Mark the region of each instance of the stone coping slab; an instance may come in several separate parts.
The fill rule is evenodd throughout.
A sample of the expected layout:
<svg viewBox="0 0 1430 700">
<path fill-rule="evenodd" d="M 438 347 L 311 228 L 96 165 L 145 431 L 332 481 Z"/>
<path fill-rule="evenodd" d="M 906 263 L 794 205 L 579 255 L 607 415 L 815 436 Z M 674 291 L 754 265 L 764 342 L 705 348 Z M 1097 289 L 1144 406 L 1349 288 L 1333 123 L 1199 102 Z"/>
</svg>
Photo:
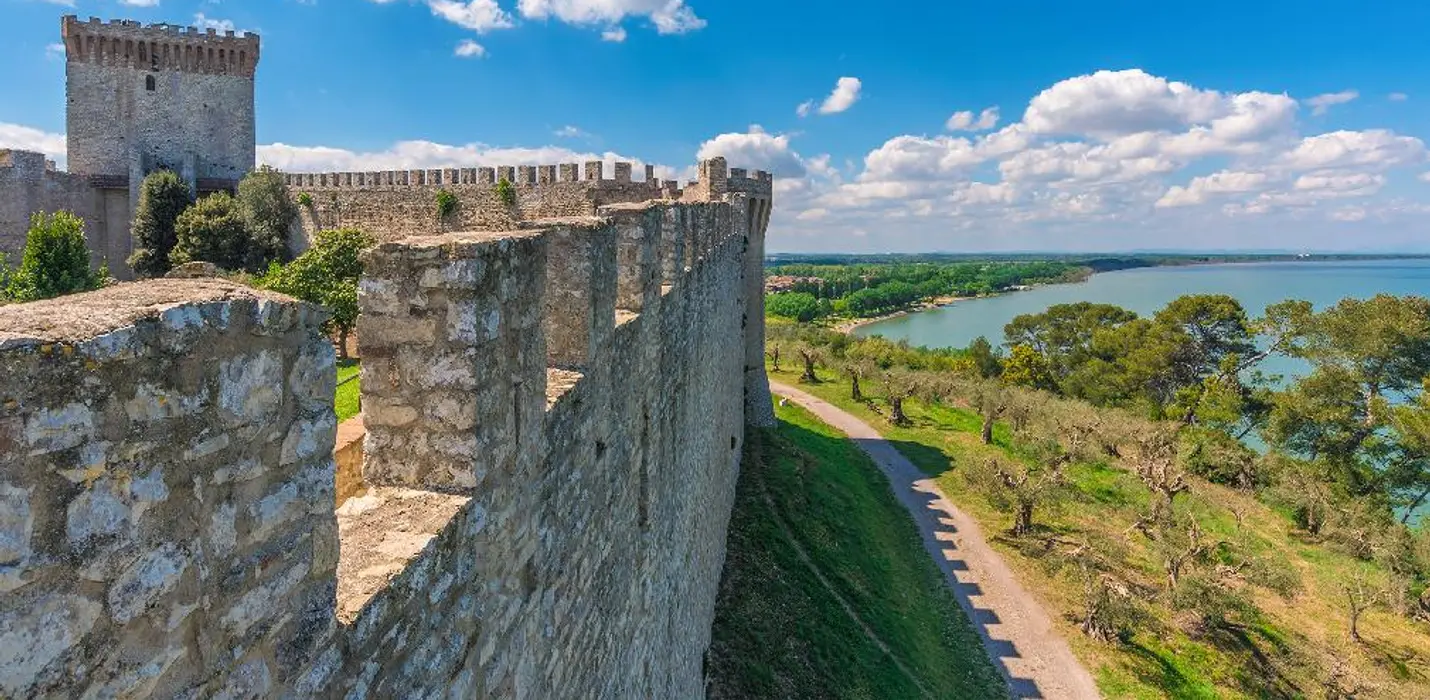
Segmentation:
<svg viewBox="0 0 1430 700">
<path fill-rule="evenodd" d="M 350 499 L 336 511 L 339 529 L 340 555 L 337 570 L 337 620 L 344 625 L 353 622 L 365 606 L 408 566 L 445 527 L 469 501 L 469 497 L 391 487 L 381 487 L 370 490 L 368 494 Z"/>
<path fill-rule="evenodd" d="M 0 348 L 29 342 L 52 343 L 73 343 L 91 339 L 147 319 L 158 319 L 164 312 L 177 306 L 248 299 L 257 302 L 299 303 L 290 297 L 218 279 L 156 279 L 110 286 L 99 290 L 40 301 L 0 306 Z"/>
</svg>

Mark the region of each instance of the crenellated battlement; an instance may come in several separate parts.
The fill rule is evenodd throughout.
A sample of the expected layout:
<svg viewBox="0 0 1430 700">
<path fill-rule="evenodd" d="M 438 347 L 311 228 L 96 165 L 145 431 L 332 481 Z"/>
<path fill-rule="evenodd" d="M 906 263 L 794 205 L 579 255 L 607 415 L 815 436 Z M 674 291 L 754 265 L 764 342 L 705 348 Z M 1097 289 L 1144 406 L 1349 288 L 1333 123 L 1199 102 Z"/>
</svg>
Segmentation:
<svg viewBox="0 0 1430 700">
<path fill-rule="evenodd" d="M 33 177 L 37 177 L 46 172 L 55 172 L 55 163 L 47 158 L 43 153 L 13 149 L 0 149 L 0 168 L 11 169 Z"/>
<path fill-rule="evenodd" d="M 289 187 L 310 190 L 423 187 L 447 187 L 458 185 L 494 186 L 502 179 L 519 188 L 529 188 L 556 184 L 579 183 L 595 188 L 616 188 L 632 184 L 641 184 L 652 192 L 653 198 L 680 199 L 683 191 L 678 181 L 656 179 L 654 165 L 645 165 L 644 180 L 633 180 L 633 165 L 628 162 L 615 162 L 610 178 L 606 176 L 605 161 L 589 161 L 582 164 L 500 166 L 456 168 L 312 173 L 289 173 L 284 176 Z M 769 172 L 733 169 L 724 177 L 707 167 L 703 172 L 707 181 L 712 175 L 729 183 L 723 191 L 736 191 L 768 195 L 772 189 L 773 177 Z"/>
<path fill-rule="evenodd" d="M 589 216 L 608 205 L 654 201 L 715 201 L 734 191 L 765 203 L 760 210 L 767 215 L 773 179 L 769 172 L 737 170 L 739 176 L 732 179 L 723 159 L 717 158 L 699 164 L 700 179 L 683 188 L 676 181 L 656 179 L 654 166 L 646 165 L 643 180 L 633 179 L 634 165 L 619 161 L 612 166 L 602 161 L 548 165 L 527 165 L 376 171 L 285 174 L 290 191 L 305 202 L 300 223 L 309 236 L 319 229 L 351 226 L 373 231 L 390 241 L 413 235 L 433 235 L 466 230 L 514 230 L 524 222 L 555 217 Z M 434 199 L 439 188 L 456 195 L 456 209 L 438 217 Z M 515 201 L 503 197 L 497 185 L 504 180 L 510 184 Z"/>
<path fill-rule="evenodd" d="M 584 169 L 578 164 L 503 166 L 487 167 L 289 174 L 285 175 L 288 186 L 314 189 L 472 185 L 494 186 L 502 179 L 518 187 L 532 187 L 551 184 L 584 182 L 592 186 L 639 183 L 656 190 L 662 188 L 662 182 L 655 178 L 654 166 L 646 166 L 645 180 L 635 182 L 632 177 L 632 163 L 617 162 L 612 178 L 605 177 L 604 161 L 591 161 L 584 164 Z"/>
<path fill-rule="evenodd" d="M 169 70 L 205 74 L 234 75 L 253 79 L 260 55 L 260 37 L 256 33 L 227 31 L 220 34 L 217 30 L 161 24 L 144 25 L 135 21 L 122 19 L 105 22 L 94 16 L 82 23 L 75 15 L 62 17 L 61 34 L 68 61 L 149 71 Z"/>
</svg>

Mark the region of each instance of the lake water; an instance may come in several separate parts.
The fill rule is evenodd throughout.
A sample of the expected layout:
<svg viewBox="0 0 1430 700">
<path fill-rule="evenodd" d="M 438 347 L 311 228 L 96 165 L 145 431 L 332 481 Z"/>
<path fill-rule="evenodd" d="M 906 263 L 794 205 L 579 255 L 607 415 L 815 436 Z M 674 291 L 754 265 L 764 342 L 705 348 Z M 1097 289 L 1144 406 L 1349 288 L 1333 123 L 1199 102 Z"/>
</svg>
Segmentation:
<svg viewBox="0 0 1430 700">
<path fill-rule="evenodd" d="M 1049 285 L 993 297 L 957 302 L 948 306 L 873 323 L 854 331 L 857 336 L 881 335 L 894 340 L 906 340 L 918 347 L 963 347 L 980 335 L 996 345 L 1003 343 L 1003 326 L 1017 315 L 1042 312 L 1051 305 L 1083 301 L 1114 304 L 1148 317 L 1176 298 L 1188 294 L 1228 294 L 1239 300 L 1252 318 L 1260 316 L 1268 305 L 1290 298 L 1310 300 L 1319 310 L 1347 297 L 1368 298 L 1380 293 L 1430 296 L 1430 259 L 1404 260 L 1255 263 L 1144 268 L 1096 274 L 1083 283 Z"/>
</svg>

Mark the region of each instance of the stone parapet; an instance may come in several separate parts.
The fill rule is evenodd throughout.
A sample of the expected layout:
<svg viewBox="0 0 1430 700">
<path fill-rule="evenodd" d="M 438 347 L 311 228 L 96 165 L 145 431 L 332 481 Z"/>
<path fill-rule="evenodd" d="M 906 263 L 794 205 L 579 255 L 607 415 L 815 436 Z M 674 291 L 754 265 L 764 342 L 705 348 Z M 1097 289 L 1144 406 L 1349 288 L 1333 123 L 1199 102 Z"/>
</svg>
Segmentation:
<svg viewBox="0 0 1430 700">
<path fill-rule="evenodd" d="M 297 680 L 330 630 L 339 544 L 333 510 L 334 352 L 320 330 L 324 312 L 285 298 L 215 281 L 157 280 L 43 302 L 0 307 L 0 608 L 0 694 L 8 697 L 153 696 L 261 694 Z"/>
</svg>

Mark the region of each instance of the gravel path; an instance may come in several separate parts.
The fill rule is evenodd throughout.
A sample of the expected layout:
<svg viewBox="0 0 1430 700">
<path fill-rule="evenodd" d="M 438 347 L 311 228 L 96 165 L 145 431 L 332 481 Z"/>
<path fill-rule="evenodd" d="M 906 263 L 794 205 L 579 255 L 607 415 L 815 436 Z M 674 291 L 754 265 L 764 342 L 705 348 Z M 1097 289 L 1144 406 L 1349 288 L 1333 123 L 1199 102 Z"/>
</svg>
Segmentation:
<svg viewBox="0 0 1430 700">
<path fill-rule="evenodd" d="M 988 546 L 977 522 L 953 505 L 928 478 L 870 426 L 841 409 L 794 387 L 771 382 L 771 389 L 815 414 L 823 421 L 848 435 L 881 468 L 898 498 L 912 516 L 920 532 L 925 548 L 936 562 L 983 641 L 984 648 L 1006 680 L 1015 698 L 1089 699 L 1100 697 L 1093 678 L 1075 657 L 1038 600 L 1025 591 L 999 555 Z"/>
</svg>

